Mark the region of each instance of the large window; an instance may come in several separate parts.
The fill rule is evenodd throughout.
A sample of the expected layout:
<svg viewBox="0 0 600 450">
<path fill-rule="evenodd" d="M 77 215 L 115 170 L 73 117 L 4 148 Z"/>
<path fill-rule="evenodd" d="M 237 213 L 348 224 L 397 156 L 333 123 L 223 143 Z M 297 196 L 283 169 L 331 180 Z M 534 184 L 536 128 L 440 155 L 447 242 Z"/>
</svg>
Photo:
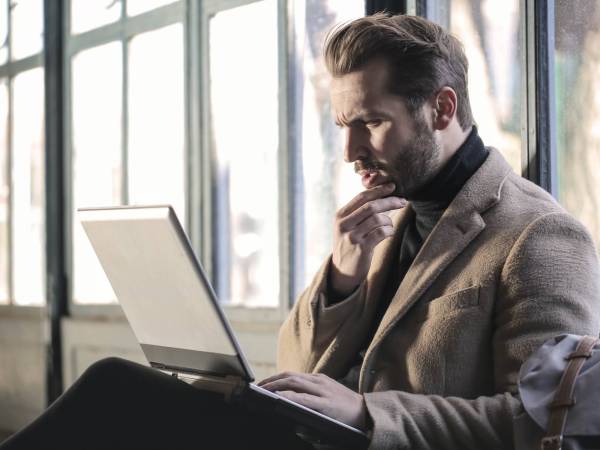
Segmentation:
<svg viewBox="0 0 600 450">
<path fill-rule="evenodd" d="M 341 137 L 331 118 L 327 75 L 322 58 L 324 36 L 334 24 L 364 15 L 364 0 L 206 0 L 202 2 L 178 0 L 65 0 L 65 118 L 69 223 L 68 268 L 73 305 L 114 304 L 117 300 L 76 218 L 76 208 L 88 206 L 163 203 L 173 204 L 218 291 L 219 299 L 232 309 L 286 310 L 331 250 L 333 214 L 362 188 L 351 167 L 343 163 Z M 44 193 L 42 31 L 42 0 L 0 0 L 0 303 L 42 304 L 44 300 Z M 469 93 L 475 119 L 485 142 L 498 148 L 517 172 L 525 174 L 535 126 L 528 118 L 533 72 L 528 47 L 538 31 L 529 29 L 531 8 L 519 1 L 469 0 L 411 1 L 407 6 L 444 24 L 463 42 L 470 64 Z M 568 1 L 555 0 L 555 75 L 557 119 L 553 132 L 557 135 L 558 198 L 600 241 L 598 164 L 595 83 L 599 9 L 595 1 L 581 1 L 572 13 Z"/>
<path fill-rule="evenodd" d="M 594 0 L 578 0 L 574 8 L 573 2 L 565 0 L 555 0 L 555 80 L 557 108 L 558 170 L 559 181 L 558 192 L 560 202 L 587 226 L 594 238 L 598 249 L 600 250 L 600 158 L 600 80 L 597 76 L 600 72 L 600 4 Z"/>
<path fill-rule="evenodd" d="M 278 13 L 276 0 L 260 0 L 221 10 L 208 11 L 208 27 L 211 154 L 215 159 L 215 205 L 214 255 L 217 290 L 222 301 L 232 305 L 275 307 L 279 305 L 280 292 L 279 217 L 279 161 L 280 139 L 279 108 Z"/>
<path fill-rule="evenodd" d="M 82 207 L 134 204 L 172 204 L 182 222 L 187 226 L 186 203 L 186 171 L 184 73 L 184 7 L 181 1 L 116 2 L 107 0 L 72 0 L 68 11 L 70 28 L 65 30 L 68 53 L 67 66 L 70 81 L 67 94 L 70 107 L 70 126 L 67 141 L 71 152 L 72 170 L 73 253 L 73 299 L 76 304 L 108 304 L 117 302 L 114 294 L 76 216 L 76 209 Z"/>
<path fill-rule="evenodd" d="M 42 31 L 43 15 L 42 0 L 2 0 L 0 4 L 0 303 L 7 304 L 40 306 L 45 303 L 45 244 L 44 157 L 44 78 L 42 66 Z"/>
</svg>

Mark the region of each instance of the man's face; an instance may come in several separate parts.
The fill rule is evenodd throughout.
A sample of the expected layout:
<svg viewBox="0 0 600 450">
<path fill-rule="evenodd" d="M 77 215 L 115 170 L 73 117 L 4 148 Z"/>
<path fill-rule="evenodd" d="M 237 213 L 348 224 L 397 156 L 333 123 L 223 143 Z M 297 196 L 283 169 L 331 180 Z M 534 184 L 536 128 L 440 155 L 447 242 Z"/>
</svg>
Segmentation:
<svg viewBox="0 0 600 450">
<path fill-rule="evenodd" d="M 403 99 L 388 92 L 387 86 L 388 68 L 383 60 L 373 60 L 362 69 L 340 77 L 334 77 L 331 84 L 331 95 L 333 111 L 337 124 L 345 129 L 344 158 L 346 162 L 353 162 L 357 173 L 362 177 L 362 184 L 366 189 L 391 181 L 396 185 L 395 195 L 409 199 L 435 175 L 441 166 L 441 151 L 431 127 L 426 118 L 426 112 L 432 109 L 426 104 L 413 114 L 409 112 Z"/>
</svg>

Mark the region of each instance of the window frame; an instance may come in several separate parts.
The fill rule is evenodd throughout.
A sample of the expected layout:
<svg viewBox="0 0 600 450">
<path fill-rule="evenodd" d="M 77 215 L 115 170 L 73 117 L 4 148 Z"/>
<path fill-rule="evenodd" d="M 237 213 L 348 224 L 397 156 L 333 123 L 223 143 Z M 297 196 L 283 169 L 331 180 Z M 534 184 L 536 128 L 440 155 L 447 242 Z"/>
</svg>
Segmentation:
<svg viewBox="0 0 600 450">
<path fill-rule="evenodd" d="M 50 167 L 50 154 L 64 162 L 62 168 L 54 168 L 53 177 L 46 180 L 47 198 L 53 198 L 63 205 L 62 228 L 59 221 L 50 221 L 46 213 L 46 237 L 60 238 L 53 248 L 63 250 L 64 254 L 53 258 L 46 254 L 47 266 L 46 306 L 50 313 L 54 366 L 49 365 L 48 374 L 59 374 L 60 344 L 54 337 L 60 336 L 60 319 L 69 315 L 77 317 L 101 317 L 116 320 L 126 320 L 119 305 L 81 305 L 73 303 L 72 232 L 72 163 L 71 58 L 79 51 L 117 40 L 123 45 L 123 103 L 127 106 L 127 65 L 128 40 L 135 35 L 175 23 L 182 23 L 184 30 L 184 66 L 185 126 L 184 135 L 187 172 L 185 176 L 187 216 L 186 224 L 193 246 L 209 273 L 213 275 L 214 224 L 212 220 L 212 158 L 208 141 L 208 100 L 206 95 L 208 75 L 207 54 L 207 12 L 216 12 L 258 0 L 225 0 L 220 4 L 215 0 L 181 0 L 129 18 L 126 13 L 126 0 L 120 0 L 122 11 L 118 21 L 72 36 L 70 32 L 70 0 L 45 0 L 44 24 L 47 25 L 53 10 L 62 11 L 61 19 L 64 26 L 57 36 L 47 38 L 59 41 L 59 54 L 53 56 L 63 60 L 61 73 L 45 73 L 46 86 L 50 77 L 58 77 L 55 84 L 64 88 L 62 95 L 63 125 L 47 123 L 46 167 Z M 277 0 L 279 47 L 279 180 L 280 296 L 277 308 L 254 309 L 225 306 L 228 316 L 234 322 L 259 326 L 276 327 L 287 314 L 302 286 L 302 247 L 299 229 L 302 210 L 295 189 L 299 182 L 298 161 L 300 148 L 296 138 L 299 131 L 296 119 L 300 113 L 295 102 L 300 89 L 296 82 L 293 0 Z M 523 107 L 527 113 L 527 124 L 522 123 L 523 147 L 522 151 L 523 175 L 555 194 L 551 174 L 556 172 L 555 121 L 552 82 L 553 73 L 544 73 L 545 68 L 552 67 L 552 42 L 554 38 L 553 1 L 545 9 L 545 0 L 523 0 L 521 17 L 526 31 L 523 35 L 526 62 L 522 81 L 527 94 Z M 406 12 L 436 19 L 435 11 L 447 4 L 449 0 L 390 0 L 386 1 L 366 0 L 366 7 L 374 8 L 384 3 L 395 12 Z M 40 53 L 12 62 L 9 56 L 6 64 L 0 66 L 0 76 L 10 80 L 23 71 L 43 66 L 45 49 Z M 44 313 L 44 307 L 10 305 L 0 305 L 0 315 L 38 316 Z M 45 89 L 47 114 L 51 105 L 60 103 L 61 99 L 51 98 L 51 89 Z M 53 29 L 46 29 L 45 34 L 61 26 L 55 20 Z M 9 240 L 12 246 L 10 214 L 9 210 Z M 123 116 L 123 131 L 127 128 L 125 109 Z M 9 169 L 11 147 L 9 134 Z M 9 102 L 13 98 L 9 88 Z"/>
<path fill-rule="evenodd" d="M 298 248 L 294 248 L 296 215 L 291 187 L 295 181 L 295 176 L 287 177 L 297 172 L 295 165 L 291 164 L 293 144 L 288 126 L 292 114 L 290 102 L 290 77 L 289 62 L 292 58 L 288 52 L 293 50 L 293 40 L 290 35 L 292 31 L 288 25 L 292 23 L 289 17 L 293 5 L 289 5 L 285 0 L 275 0 L 277 7 L 278 51 L 278 117 L 278 189 L 280 194 L 278 202 L 279 264 L 279 297 L 276 307 L 264 307 L 250 308 L 243 306 L 222 305 L 232 323 L 255 322 L 274 325 L 282 322 L 290 310 L 297 281 L 294 275 Z M 214 180 L 216 157 L 211 147 L 210 110 L 209 21 L 212 16 L 223 11 L 257 2 L 262 0 L 205 0 L 200 10 L 200 19 L 201 89 L 204 95 L 201 96 L 201 127 L 204 131 L 202 141 L 202 170 L 203 226 L 201 259 L 210 279 L 215 282 L 219 275 L 216 265 L 216 241 L 217 226 L 214 214 Z"/>
<path fill-rule="evenodd" d="M 64 0 L 65 5 L 63 13 L 64 65 L 64 138 L 66 199 L 65 214 L 65 269 L 67 281 L 68 316 L 90 318 L 90 317 L 107 318 L 124 321 L 125 317 L 119 304 L 75 304 L 74 293 L 74 277 L 73 260 L 74 256 L 73 209 L 73 165 L 72 60 L 79 53 L 112 42 L 118 42 L 122 49 L 121 74 L 122 85 L 121 150 L 121 160 L 123 164 L 121 203 L 128 203 L 128 172 L 127 168 L 128 148 L 128 113 L 129 45 L 131 39 L 140 34 L 157 30 L 181 22 L 183 29 L 184 75 L 184 167 L 189 167 L 184 172 L 184 177 L 186 213 L 185 226 L 188 231 L 198 228 L 196 216 L 189 214 L 191 204 L 195 203 L 195 197 L 191 195 L 190 180 L 194 180 L 193 169 L 194 165 L 187 163 L 194 159 L 190 154 L 192 140 L 190 136 L 190 101 L 187 96 L 193 73 L 187 67 L 191 55 L 188 49 L 189 33 L 188 8 L 196 2 L 192 0 L 179 0 L 133 16 L 127 16 L 127 0 L 119 0 L 121 11 L 120 18 L 114 22 L 107 24 L 76 34 L 71 34 L 71 0 Z M 191 242 L 197 252 L 199 244 L 198 237 L 191 235 Z"/>
</svg>

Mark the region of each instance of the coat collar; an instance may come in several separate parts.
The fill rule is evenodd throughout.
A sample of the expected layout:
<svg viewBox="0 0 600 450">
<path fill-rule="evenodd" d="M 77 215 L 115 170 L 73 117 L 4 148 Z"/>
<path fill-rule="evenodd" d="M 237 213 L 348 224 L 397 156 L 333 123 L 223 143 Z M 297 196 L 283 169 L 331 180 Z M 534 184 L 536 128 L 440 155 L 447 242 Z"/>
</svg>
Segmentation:
<svg viewBox="0 0 600 450">
<path fill-rule="evenodd" d="M 422 246 L 396 292 L 370 344 L 365 361 L 371 352 L 382 340 L 393 327 L 407 312 L 427 290 L 442 272 L 486 226 L 481 214 L 499 201 L 503 184 L 512 169 L 500 153 L 495 148 L 489 148 L 490 152 L 485 162 L 465 184 L 448 207 Z M 374 256 L 369 277 L 367 279 L 367 302 L 373 304 L 378 301 L 387 277 L 387 269 L 390 265 L 390 261 L 395 255 L 405 228 L 414 213 L 409 205 L 397 215 L 394 221 L 397 228 L 394 238 L 379 246 Z"/>
</svg>

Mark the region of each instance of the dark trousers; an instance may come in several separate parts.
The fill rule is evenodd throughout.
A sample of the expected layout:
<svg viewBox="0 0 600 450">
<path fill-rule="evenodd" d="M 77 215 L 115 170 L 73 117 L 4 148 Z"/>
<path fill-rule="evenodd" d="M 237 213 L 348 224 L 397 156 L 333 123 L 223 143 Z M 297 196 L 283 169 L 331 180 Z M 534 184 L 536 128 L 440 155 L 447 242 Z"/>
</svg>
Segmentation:
<svg viewBox="0 0 600 450">
<path fill-rule="evenodd" d="M 32 423 L 0 445 L 0 450 L 23 450 L 46 449 L 60 450 L 111 449 L 279 449 L 303 450 L 313 448 L 294 434 L 292 423 L 273 414 L 250 412 L 240 405 L 226 403 L 221 395 L 199 390 L 186 383 L 147 367 L 117 358 L 108 358 L 93 364 L 73 386 L 69 389 Z"/>
</svg>

